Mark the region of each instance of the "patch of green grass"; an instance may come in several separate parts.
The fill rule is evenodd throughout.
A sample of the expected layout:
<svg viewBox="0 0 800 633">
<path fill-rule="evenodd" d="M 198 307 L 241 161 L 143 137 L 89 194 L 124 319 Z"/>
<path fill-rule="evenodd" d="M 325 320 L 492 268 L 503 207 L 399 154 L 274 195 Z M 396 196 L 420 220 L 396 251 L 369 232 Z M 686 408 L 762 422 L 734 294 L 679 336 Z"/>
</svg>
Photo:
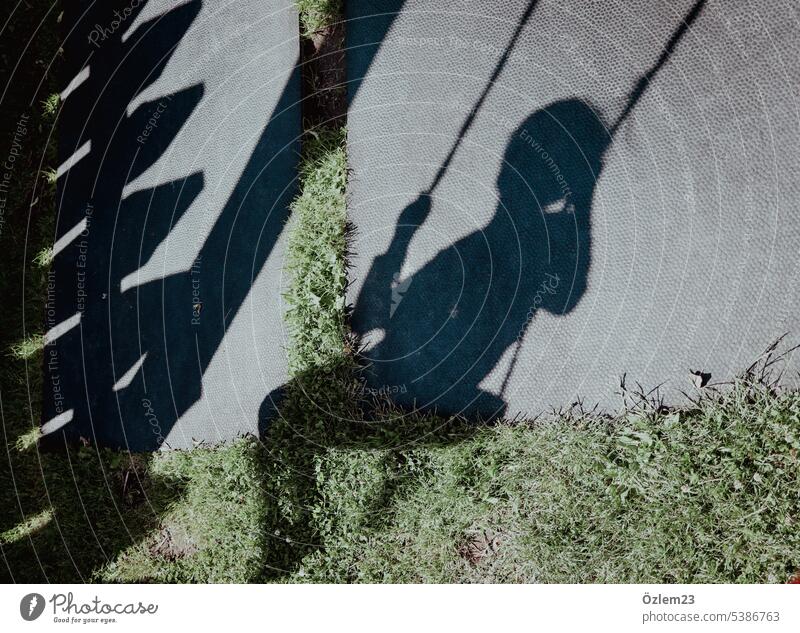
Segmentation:
<svg viewBox="0 0 800 633">
<path fill-rule="evenodd" d="M 296 373 L 319 367 L 329 366 L 343 356 L 346 332 L 345 313 L 346 263 L 346 209 L 345 192 L 347 169 L 345 148 L 346 130 L 324 129 L 306 142 L 300 168 L 301 192 L 291 205 L 292 223 L 288 247 L 287 271 L 292 279 L 286 298 L 288 309 L 286 317 L 293 340 L 288 352 L 291 373 Z"/>
<path fill-rule="evenodd" d="M 45 269 L 49 269 L 50 265 L 52 264 L 54 256 L 54 251 L 52 246 L 45 246 L 38 252 L 33 261 L 36 265 L 40 267 Z"/>
<path fill-rule="evenodd" d="M 13 357 L 20 360 L 29 359 L 41 352 L 44 347 L 44 335 L 40 334 L 28 336 L 28 337 L 11 346 L 10 351 Z"/>
<path fill-rule="evenodd" d="M 54 168 L 50 168 L 42 171 L 42 176 L 47 185 L 51 186 L 55 186 L 57 179 L 57 170 L 53 169 Z"/>
<path fill-rule="evenodd" d="M 14 447 L 18 453 L 23 453 L 35 448 L 41 436 L 41 432 L 40 427 L 34 426 L 28 431 L 20 434 L 17 438 Z"/>
<path fill-rule="evenodd" d="M 264 520 L 266 500 L 262 488 L 263 453 L 258 442 L 251 438 L 237 441 L 228 446 L 161 453 L 152 462 L 148 470 L 149 477 L 176 482 L 182 487 L 182 494 L 167 506 L 160 519 L 158 527 L 145 538 L 129 547 L 97 574 L 98 579 L 105 581 L 206 582 L 249 582 L 261 575 L 266 539 Z"/>
<path fill-rule="evenodd" d="M 295 0 L 295 4 L 298 10 L 300 18 L 301 33 L 304 37 L 308 37 L 312 34 L 319 32 L 337 21 L 342 12 L 342 0 Z"/>
<path fill-rule="evenodd" d="M 328 452 L 315 471 L 320 498 L 309 514 L 318 519 L 314 527 L 323 534 L 322 546 L 302 561 L 303 579 L 315 581 L 416 582 L 785 582 L 800 566 L 800 394 L 776 395 L 764 387 L 743 383 L 718 398 L 707 397 L 694 411 L 658 413 L 606 421 L 588 418 L 556 420 L 550 423 L 485 426 L 456 442 L 363 452 L 345 447 Z M 388 488 L 396 490 L 391 497 L 373 495 Z"/>
<path fill-rule="evenodd" d="M 48 119 L 52 118 L 58 110 L 60 103 L 60 95 L 57 93 L 51 93 L 42 103 L 42 114 Z"/>
<path fill-rule="evenodd" d="M 315 473 L 320 466 L 327 446 L 339 444 L 347 435 L 351 420 L 359 419 L 358 400 L 355 396 L 352 357 L 347 341 L 345 301 L 347 235 L 345 193 L 347 173 L 345 148 L 346 130 L 325 128 L 306 136 L 300 166 L 300 193 L 292 203 L 287 261 L 291 282 L 285 298 L 288 306 L 286 316 L 291 343 L 287 351 L 291 378 L 277 416 L 270 424 L 264 439 L 264 489 L 272 503 L 267 506 L 266 529 L 269 538 L 265 558 L 264 579 L 283 580 L 297 568 L 303 557 L 314 552 L 321 545 L 311 512 L 319 496 Z"/>
<path fill-rule="evenodd" d="M 52 519 L 52 512 L 49 510 L 45 510 L 37 514 L 27 517 L 23 522 L 0 534 L 0 545 L 10 545 L 23 538 L 29 537 L 34 533 L 46 526 Z"/>
</svg>

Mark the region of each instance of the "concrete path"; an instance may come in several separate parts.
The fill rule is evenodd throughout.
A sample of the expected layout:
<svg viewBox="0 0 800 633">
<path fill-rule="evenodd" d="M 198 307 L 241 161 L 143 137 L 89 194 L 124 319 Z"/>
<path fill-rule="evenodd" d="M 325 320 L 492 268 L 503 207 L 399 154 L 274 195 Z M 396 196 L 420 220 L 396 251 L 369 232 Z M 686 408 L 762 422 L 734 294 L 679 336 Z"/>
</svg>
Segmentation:
<svg viewBox="0 0 800 633">
<path fill-rule="evenodd" d="M 355 304 L 354 327 L 367 343 L 368 383 L 404 404 L 486 416 L 532 414 L 582 400 L 586 406 L 618 407 L 620 376 L 647 389 L 660 385 L 669 402 L 694 389 L 689 370 L 709 372 L 712 382 L 726 380 L 747 367 L 782 333 L 800 336 L 800 180 L 798 12 L 791 0 L 761 2 L 703 1 L 603 3 L 572 0 L 432 3 L 377 0 L 348 3 L 349 153 L 351 169 L 350 216 L 356 228 L 350 300 Z"/>
<path fill-rule="evenodd" d="M 45 443 L 57 444 L 85 438 L 94 443 L 133 450 L 189 447 L 199 441 L 211 443 L 258 430 L 261 403 L 287 380 L 281 294 L 287 206 L 294 193 L 300 129 L 297 16 L 291 0 L 244 0 L 233 2 L 147 0 L 133 3 L 122 1 L 83 3 L 65 16 L 67 76 L 60 124 L 59 210 L 55 265 L 48 294 L 49 343 L 45 352 Z"/>
</svg>

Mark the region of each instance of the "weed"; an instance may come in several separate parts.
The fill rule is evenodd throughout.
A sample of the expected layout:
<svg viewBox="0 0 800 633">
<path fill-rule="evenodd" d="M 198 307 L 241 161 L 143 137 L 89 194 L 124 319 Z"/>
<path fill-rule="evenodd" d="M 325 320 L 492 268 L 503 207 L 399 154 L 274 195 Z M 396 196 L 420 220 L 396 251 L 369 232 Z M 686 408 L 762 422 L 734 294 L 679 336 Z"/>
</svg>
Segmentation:
<svg viewBox="0 0 800 633">
<path fill-rule="evenodd" d="M 294 0 L 299 13 L 300 19 L 301 34 L 306 37 L 321 31 L 339 19 L 342 11 L 342 0 Z"/>
<path fill-rule="evenodd" d="M 51 93 L 42 103 L 42 114 L 47 119 L 52 119 L 60 105 L 60 97 L 58 93 Z"/>
<path fill-rule="evenodd" d="M 40 334 L 32 335 L 11 346 L 11 355 L 15 358 L 20 360 L 29 359 L 40 352 L 41 352 L 44 347 L 44 336 Z"/>
</svg>

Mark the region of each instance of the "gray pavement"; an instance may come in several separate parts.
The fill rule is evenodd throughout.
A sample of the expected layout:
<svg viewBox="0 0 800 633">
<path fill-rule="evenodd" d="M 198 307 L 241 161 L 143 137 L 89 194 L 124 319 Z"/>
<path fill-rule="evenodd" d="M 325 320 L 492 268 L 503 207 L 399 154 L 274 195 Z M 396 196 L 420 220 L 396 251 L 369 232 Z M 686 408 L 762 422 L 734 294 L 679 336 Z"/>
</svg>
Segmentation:
<svg viewBox="0 0 800 633">
<path fill-rule="evenodd" d="M 260 430 L 264 399 L 278 392 L 287 379 L 282 293 L 286 208 L 294 193 L 300 129 L 297 15 L 291 0 L 220 2 L 151 0 L 77 3 L 69 6 L 64 19 L 66 75 L 60 130 L 59 210 L 54 271 L 48 293 L 47 323 L 50 341 L 45 352 L 45 444 L 57 445 L 83 438 L 102 445 L 138 450 L 189 447 L 199 442 L 212 443 Z"/>
<path fill-rule="evenodd" d="M 712 382 L 727 380 L 750 365 L 772 342 L 788 331 L 787 344 L 800 341 L 800 214 L 800 151 L 798 10 L 790 0 L 695 2 L 590 2 L 575 0 L 428 3 L 425 1 L 348 2 L 350 217 L 356 228 L 350 293 L 354 327 L 366 342 L 367 383 L 404 404 L 487 417 L 537 413 L 577 402 L 612 409 L 620 406 L 620 376 L 647 389 L 660 385 L 667 402 L 680 402 L 694 387 L 688 370 L 709 372 Z M 790 360 L 787 381 L 798 364 Z"/>
</svg>

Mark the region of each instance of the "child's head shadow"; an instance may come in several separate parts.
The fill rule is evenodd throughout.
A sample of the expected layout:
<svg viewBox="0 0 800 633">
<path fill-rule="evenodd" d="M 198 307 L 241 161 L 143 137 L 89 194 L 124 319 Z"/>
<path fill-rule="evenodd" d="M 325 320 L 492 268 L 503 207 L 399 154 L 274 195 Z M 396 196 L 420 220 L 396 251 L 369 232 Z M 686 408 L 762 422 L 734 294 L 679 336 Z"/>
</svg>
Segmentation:
<svg viewBox="0 0 800 633">
<path fill-rule="evenodd" d="M 541 308 L 556 314 L 567 314 L 577 305 L 585 291 L 591 260 L 591 213 L 595 187 L 602 171 L 604 155 L 611 142 L 611 137 L 601 115 L 586 101 L 573 98 L 555 102 L 531 114 L 510 136 L 497 182 L 497 189 L 500 202 L 492 222 L 512 223 L 515 236 L 519 235 L 523 253 L 521 258 L 522 278 L 536 283 L 525 285 L 523 296 L 532 301 L 531 308 Z M 538 289 L 542 279 L 558 286 L 558 292 L 542 294 Z"/>
</svg>

